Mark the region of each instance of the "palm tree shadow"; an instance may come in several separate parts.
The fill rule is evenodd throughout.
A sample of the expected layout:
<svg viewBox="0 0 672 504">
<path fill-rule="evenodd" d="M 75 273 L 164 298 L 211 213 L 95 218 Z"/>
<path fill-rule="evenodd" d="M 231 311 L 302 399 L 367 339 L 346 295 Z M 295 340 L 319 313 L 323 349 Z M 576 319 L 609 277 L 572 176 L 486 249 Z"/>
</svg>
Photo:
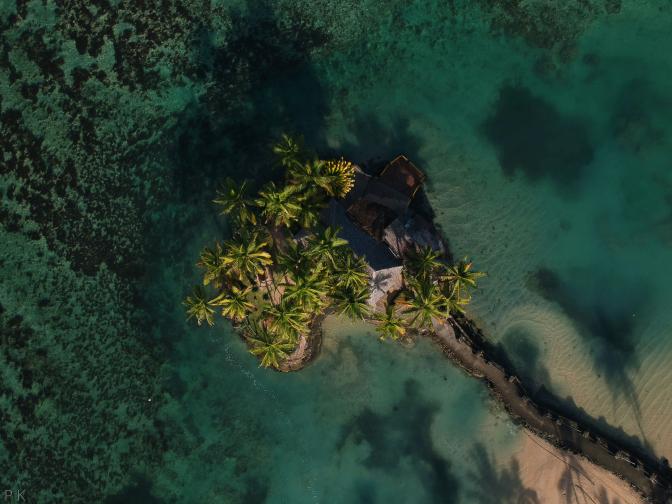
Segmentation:
<svg viewBox="0 0 672 504">
<path fill-rule="evenodd" d="M 598 504 L 621 504 L 621 503 L 620 499 L 616 498 L 610 501 L 606 488 L 602 486 L 599 493 L 598 498 Z"/>
<path fill-rule="evenodd" d="M 467 478 L 471 483 L 470 490 L 464 492 L 472 502 L 479 504 L 541 504 L 539 498 L 535 490 L 524 486 L 521 479 L 519 462 L 515 457 L 511 459 L 509 466 L 498 470 L 490 455 L 483 444 L 477 442 L 472 449 L 471 456 L 474 462 L 474 470 L 467 473 Z"/>
<path fill-rule="evenodd" d="M 568 455 L 565 459 L 565 468 L 558 482 L 558 489 L 563 497 L 566 504 L 571 504 L 574 502 L 579 502 L 579 495 L 584 496 L 583 484 L 586 479 L 592 486 L 593 482 L 579 467 L 579 463 L 573 455 Z"/>
</svg>

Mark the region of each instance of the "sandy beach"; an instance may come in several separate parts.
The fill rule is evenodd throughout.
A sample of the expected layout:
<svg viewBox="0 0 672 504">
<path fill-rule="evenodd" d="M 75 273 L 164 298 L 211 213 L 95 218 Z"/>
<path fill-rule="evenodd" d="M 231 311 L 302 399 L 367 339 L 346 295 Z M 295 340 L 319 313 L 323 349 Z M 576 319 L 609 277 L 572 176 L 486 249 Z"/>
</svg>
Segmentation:
<svg viewBox="0 0 672 504">
<path fill-rule="evenodd" d="M 524 431 L 520 449 L 514 455 L 520 464 L 520 473 L 524 486 L 536 492 L 539 501 L 548 504 L 635 504 L 645 502 L 627 483 L 611 473 L 591 463 L 584 458 L 559 450 L 544 440 Z"/>
</svg>

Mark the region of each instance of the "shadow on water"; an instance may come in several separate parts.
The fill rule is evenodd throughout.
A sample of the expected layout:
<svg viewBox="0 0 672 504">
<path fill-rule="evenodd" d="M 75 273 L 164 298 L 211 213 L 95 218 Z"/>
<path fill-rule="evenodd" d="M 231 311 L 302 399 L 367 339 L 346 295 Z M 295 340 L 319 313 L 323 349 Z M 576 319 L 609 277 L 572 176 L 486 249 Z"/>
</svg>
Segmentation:
<svg viewBox="0 0 672 504">
<path fill-rule="evenodd" d="M 641 424 L 641 411 L 638 397 L 630 373 L 637 371 L 640 365 L 636 350 L 636 342 L 637 336 L 633 314 L 639 313 L 646 302 L 645 287 L 613 276 L 598 283 L 595 277 L 596 273 L 577 272 L 572 279 L 572 284 L 566 281 L 556 272 L 547 268 L 540 268 L 535 272 L 530 286 L 546 299 L 556 303 L 573 322 L 579 334 L 588 348 L 595 372 L 602 377 L 614 397 L 623 396 L 630 403 L 644 440 L 644 444 L 648 446 Z"/>
<path fill-rule="evenodd" d="M 418 382 L 409 379 L 405 384 L 404 395 L 389 413 L 378 413 L 370 409 L 366 408 L 344 427 L 338 447 L 340 451 L 351 441 L 357 444 L 364 442 L 370 447 L 370 454 L 365 460 L 366 467 L 389 472 L 393 476 L 400 467 L 401 459 L 407 459 L 408 465 L 414 468 L 417 476 L 429 493 L 429 502 L 453 503 L 458 502 L 459 482 L 450 469 L 450 462 L 441 456 L 434 447 L 431 437 L 431 427 L 433 420 L 440 408 L 435 404 L 423 399 Z M 373 495 L 365 490 L 363 495 L 361 485 L 358 494 L 363 497 L 359 502 L 372 502 Z"/>
<path fill-rule="evenodd" d="M 339 153 L 362 163 L 365 171 L 372 174 L 378 173 L 388 161 L 400 154 L 404 154 L 421 168 L 425 163 L 420 154 L 422 146 L 420 138 L 410 132 L 410 124 L 408 119 L 403 117 L 393 118 L 386 122 L 372 115 L 357 115 L 349 124 L 349 131 L 354 140 L 342 144 L 339 149 Z"/>
<path fill-rule="evenodd" d="M 506 85 L 501 88 L 491 116 L 485 120 L 481 127 L 484 135 L 496 149 L 500 165 L 506 176 L 512 177 L 518 169 L 533 183 L 546 178 L 550 179 L 564 196 L 570 196 L 578 191 L 578 184 L 586 167 L 593 161 L 594 150 L 589 137 L 587 125 L 580 119 L 564 116 L 549 103 L 543 99 L 534 95 L 526 87 Z"/>
<path fill-rule="evenodd" d="M 155 497 L 151 492 L 152 488 L 151 482 L 141 478 L 132 485 L 124 489 L 119 493 L 106 499 L 104 504 L 161 504 L 163 501 Z"/>
<path fill-rule="evenodd" d="M 523 329 L 515 328 L 507 332 L 500 341 L 500 345 L 511 361 L 514 366 L 526 381 L 537 384 L 545 384 L 550 385 L 551 381 L 549 372 L 542 362 L 541 350 L 532 335 Z"/>
<path fill-rule="evenodd" d="M 271 2 L 248 2 L 244 13 L 232 15 L 231 39 L 221 46 L 214 45 L 212 34 L 204 27 L 198 29 L 194 51 L 199 77 L 209 83 L 206 96 L 183 112 L 178 121 L 178 139 L 174 148 L 174 156 L 177 165 L 176 176 L 187 197 L 214 191 L 207 185 L 217 183 L 225 177 L 248 178 L 260 183 L 274 176 L 269 146 L 284 131 L 304 134 L 309 145 L 318 147 L 324 144 L 324 124 L 328 103 L 326 93 L 309 61 L 311 51 L 327 43 L 329 37 L 322 31 L 297 17 L 290 26 L 276 19 Z"/>
<path fill-rule="evenodd" d="M 468 502 L 480 504 L 540 504 L 536 491 L 524 486 L 520 474 L 520 466 L 515 457 L 511 459 L 509 467 L 498 470 L 483 444 L 477 442 L 472 450 L 471 457 L 474 462 L 475 470 L 468 472 L 467 476 L 471 484 L 469 490 L 464 493 L 469 497 Z"/>
</svg>

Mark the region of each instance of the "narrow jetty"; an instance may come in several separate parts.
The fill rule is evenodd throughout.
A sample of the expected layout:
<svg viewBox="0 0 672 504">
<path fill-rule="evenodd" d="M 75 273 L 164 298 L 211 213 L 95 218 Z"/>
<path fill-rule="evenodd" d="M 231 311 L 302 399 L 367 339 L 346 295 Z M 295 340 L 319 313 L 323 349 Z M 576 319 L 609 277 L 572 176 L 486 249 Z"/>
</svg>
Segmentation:
<svg viewBox="0 0 672 504">
<path fill-rule="evenodd" d="M 647 502 L 666 504 L 672 502 L 672 471 L 664 459 L 658 460 L 648 453 L 636 453 L 633 449 L 624 447 L 621 442 L 561 412 L 539 404 L 527 393 L 521 380 L 509 369 L 496 362 L 473 322 L 463 318 L 434 322 L 434 332 L 430 335 L 441 347 L 445 354 L 469 374 L 485 381 L 494 397 L 502 404 L 513 419 L 534 433 L 558 447 L 581 455 L 625 480 L 638 491 Z"/>
</svg>

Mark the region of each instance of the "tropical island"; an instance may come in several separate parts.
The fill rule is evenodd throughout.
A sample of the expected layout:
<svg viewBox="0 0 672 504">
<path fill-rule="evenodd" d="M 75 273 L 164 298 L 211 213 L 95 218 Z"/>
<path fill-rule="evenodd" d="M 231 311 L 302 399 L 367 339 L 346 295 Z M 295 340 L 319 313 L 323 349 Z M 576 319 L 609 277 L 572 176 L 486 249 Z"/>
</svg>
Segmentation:
<svg viewBox="0 0 672 504">
<path fill-rule="evenodd" d="M 464 312 L 477 279 L 485 274 L 475 271 L 467 258 L 452 265 L 447 256 L 447 248 L 433 224 L 431 211 L 421 190 L 425 175 L 402 154 L 387 164 L 379 174 L 372 176 L 353 163 L 342 159 L 323 160 L 305 149 L 299 139 L 285 135 L 273 150 L 285 172 L 282 186 L 269 181 L 254 198 L 247 193 L 248 182 L 236 183 L 228 179 L 214 201 L 232 222 L 233 237 L 222 244 L 218 242 L 202 251 L 198 264 L 203 270 L 203 286 L 197 286 L 185 302 L 189 318 L 213 326 L 216 309 L 240 330 L 252 353 L 260 358 L 261 365 L 285 371 L 298 369 L 314 356 L 322 318 L 329 312 L 373 322 L 381 339 L 397 340 L 418 331 L 432 331 L 434 319 L 445 319 Z M 204 288 L 211 288 L 215 291 L 208 295 Z"/>
<path fill-rule="evenodd" d="M 628 482 L 648 502 L 668 503 L 672 498 L 672 471 L 666 458 L 661 459 L 623 434 L 568 406 L 547 391 L 530 394 L 502 349 L 490 342 L 464 312 L 479 278 L 484 277 L 467 258 L 453 263 L 448 247 L 433 223 L 433 213 L 423 190 L 424 174 L 407 158 L 401 154 L 377 170 L 365 170 L 344 158 L 324 160 L 304 148 L 300 139 L 285 135 L 272 149 L 283 171 L 282 182 L 270 181 L 253 197 L 248 193 L 249 183 L 226 180 L 214 201 L 231 223 L 232 239 L 204 248 L 197 264 L 203 271 L 203 281 L 184 302 L 188 318 L 199 324 L 214 325 L 217 310 L 234 325 L 262 366 L 281 371 L 298 371 L 318 355 L 321 338 L 321 322 L 330 312 L 373 323 L 381 340 L 404 340 L 420 334 L 432 338 L 451 361 L 472 376 L 485 382 L 491 393 L 516 423 L 557 447 L 586 458 Z"/>
</svg>

